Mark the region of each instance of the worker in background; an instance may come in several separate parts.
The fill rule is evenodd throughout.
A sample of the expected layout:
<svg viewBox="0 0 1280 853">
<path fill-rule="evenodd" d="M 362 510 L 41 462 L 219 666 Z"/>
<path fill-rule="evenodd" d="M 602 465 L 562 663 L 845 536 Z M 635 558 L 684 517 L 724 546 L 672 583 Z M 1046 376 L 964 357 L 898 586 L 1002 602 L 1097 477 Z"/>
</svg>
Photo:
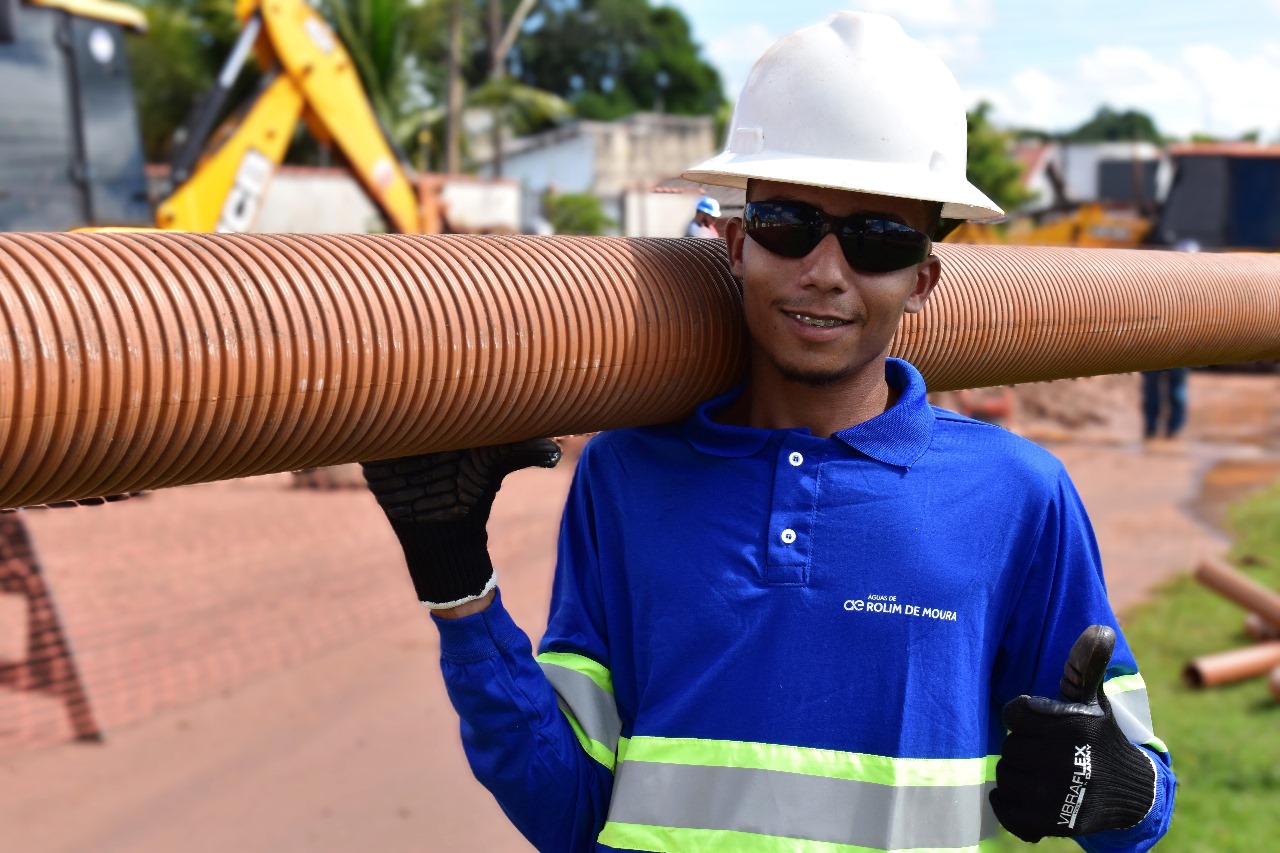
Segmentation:
<svg viewBox="0 0 1280 853">
<path fill-rule="evenodd" d="M 486 521 L 502 476 L 518 468 L 556 464 L 558 448 L 545 440 L 366 463 L 365 476 L 401 542 L 416 589 L 440 631 L 442 668 L 472 770 L 538 850 L 753 851 L 972 849 L 1000 823 L 1024 840 L 1073 835 L 1091 851 L 1146 850 L 1170 825 L 1175 783 L 1167 750 L 1154 734 L 1139 669 L 1109 607 L 1093 531 L 1067 472 L 1049 452 L 1007 431 L 930 406 L 917 368 L 886 355 L 901 318 L 924 308 L 942 272 L 930 238 L 942 218 L 991 219 L 1001 210 L 966 180 L 965 99 L 943 63 L 886 16 L 843 11 L 776 44 L 756 63 L 737 104 L 724 152 L 683 175 L 689 180 L 746 189 L 745 213 L 725 226 L 729 266 L 741 284 L 750 360 L 745 382 L 676 423 L 600 433 L 583 449 L 562 521 L 549 620 L 537 655 L 504 606 L 487 548 Z M 1086 678 L 1063 670 L 1074 642 L 1094 624 L 1111 627 L 1117 640 L 1101 693 L 1071 687 Z"/>
<path fill-rule="evenodd" d="M 1184 367 L 1142 371 L 1142 409 L 1144 429 L 1144 440 L 1149 443 L 1163 439 L 1173 440 L 1178 438 L 1186 421 L 1188 394 L 1187 383 L 1190 369 Z M 1197 241 L 1190 239 L 1181 239 L 1174 246 L 1174 251 L 1199 252 L 1201 247 Z"/>
<path fill-rule="evenodd" d="M 709 196 L 704 195 L 698 200 L 693 219 L 689 222 L 684 237 L 715 239 L 721 237 L 714 224 L 720 216 L 720 206 L 717 200 Z"/>
</svg>

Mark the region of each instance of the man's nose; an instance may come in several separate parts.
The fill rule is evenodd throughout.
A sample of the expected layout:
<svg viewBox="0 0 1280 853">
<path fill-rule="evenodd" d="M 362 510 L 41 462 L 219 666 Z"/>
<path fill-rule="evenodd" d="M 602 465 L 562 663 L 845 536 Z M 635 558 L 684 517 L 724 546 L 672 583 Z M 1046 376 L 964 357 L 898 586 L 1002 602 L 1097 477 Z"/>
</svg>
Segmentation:
<svg viewBox="0 0 1280 853">
<path fill-rule="evenodd" d="M 804 284 L 824 290 L 841 291 L 849 287 L 852 273 L 835 233 L 828 233 L 822 238 L 817 246 L 805 257 Z"/>
</svg>

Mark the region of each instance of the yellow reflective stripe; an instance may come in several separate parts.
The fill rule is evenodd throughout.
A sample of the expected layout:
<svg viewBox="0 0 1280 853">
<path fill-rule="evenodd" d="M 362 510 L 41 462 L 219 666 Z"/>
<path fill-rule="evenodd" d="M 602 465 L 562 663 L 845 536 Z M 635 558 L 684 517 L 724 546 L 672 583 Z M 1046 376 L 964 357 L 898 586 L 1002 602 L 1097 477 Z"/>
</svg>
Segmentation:
<svg viewBox="0 0 1280 853">
<path fill-rule="evenodd" d="M 614 693 L 610 671 L 606 667 L 591 659 L 577 654 L 554 652 L 544 652 L 536 656 L 536 661 L 541 664 L 549 664 L 563 667 L 580 673 L 588 677 L 602 689 L 612 695 Z"/>
<path fill-rule="evenodd" d="M 630 739 L 625 750 L 625 760 L 688 765 L 761 769 L 903 787 L 920 786 L 943 787 L 978 785 L 995 780 L 996 755 L 969 759 L 942 759 L 902 758 L 764 743 L 636 736 Z"/>
<path fill-rule="evenodd" d="M 609 747 L 589 737 L 584 731 L 580 723 L 568 710 L 562 706 L 561 710 L 574 732 L 579 743 L 587 754 L 612 772 L 615 767 L 616 757 Z"/>
<path fill-rule="evenodd" d="M 675 850 L 696 850 L 702 853 L 800 853 L 880 853 L 879 849 L 846 844 L 762 835 L 740 831 L 665 827 L 634 824 L 610 823 L 606 824 L 598 839 L 600 843 L 613 847 L 658 853 Z M 933 848 L 904 848 L 893 853 L 977 853 L 979 845 L 963 847 Z"/>
<path fill-rule="evenodd" d="M 1103 688 L 1106 695 L 1110 698 L 1118 697 L 1128 693 L 1146 690 L 1145 682 L 1140 673 L 1124 676 L 1119 676 L 1104 682 Z M 1168 754 L 1168 749 L 1165 743 L 1159 738 L 1152 734 L 1147 738 L 1141 740 L 1142 744 L 1149 747 L 1158 752 Z M 1149 724 L 1149 709 L 1145 714 L 1146 724 Z"/>
<path fill-rule="evenodd" d="M 1112 696 L 1130 691 L 1146 689 L 1145 682 L 1140 674 L 1136 674 L 1115 677 L 1104 682 L 1103 687 L 1107 696 Z"/>
</svg>

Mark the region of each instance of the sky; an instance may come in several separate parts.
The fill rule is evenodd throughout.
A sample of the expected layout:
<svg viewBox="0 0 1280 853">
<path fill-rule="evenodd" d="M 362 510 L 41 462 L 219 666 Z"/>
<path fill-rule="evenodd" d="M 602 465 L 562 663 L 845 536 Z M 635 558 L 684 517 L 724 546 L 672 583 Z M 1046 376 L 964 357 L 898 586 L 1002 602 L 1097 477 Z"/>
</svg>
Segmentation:
<svg viewBox="0 0 1280 853">
<path fill-rule="evenodd" d="M 1197 132 L 1230 139 L 1256 129 L 1266 141 L 1280 142 L 1280 0 L 953 0 L 660 0 L 685 12 L 705 57 L 720 70 L 728 97 L 734 100 L 755 59 L 777 38 L 843 9 L 883 12 L 897 17 L 908 34 L 927 44 L 949 64 L 972 106 L 983 99 L 994 105 L 993 117 L 999 125 L 1061 131 L 1080 125 L 1104 105 L 1120 110 L 1134 108 L 1150 114 L 1163 134 L 1184 139 Z"/>
</svg>

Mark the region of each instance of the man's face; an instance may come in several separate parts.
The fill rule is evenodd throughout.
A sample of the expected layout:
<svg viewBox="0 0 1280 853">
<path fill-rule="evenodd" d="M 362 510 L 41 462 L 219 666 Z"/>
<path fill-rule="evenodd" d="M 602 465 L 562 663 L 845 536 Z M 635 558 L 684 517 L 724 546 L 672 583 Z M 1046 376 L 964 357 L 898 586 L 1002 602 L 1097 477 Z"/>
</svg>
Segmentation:
<svg viewBox="0 0 1280 853">
<path fill-rule="evenodd" d="M 752 343 L 752 367 L 755 372 L 770 371 L 784 380 L 825 387 L 857 374 L 885 353 L 903 314 L 920 312 L 940 274 L 940 262 L 932 255 L 923 263 L 888 273 L 869 273 L 851 269 L 834 234 L 828 234 L 805 258 L 788 258 L 770 252 L 745 234 L 740 218 L 729 221 L 726 231 L 732 273 L 742 281 L 746 324 Z M 834 216 L 867 215 L 900 222 L 922 231 L 929 227 L 927 205 L 921 201 L 784 183 L 753 181 L 747 200 L 759 202 L 805 201 Z"/>
</svg>

